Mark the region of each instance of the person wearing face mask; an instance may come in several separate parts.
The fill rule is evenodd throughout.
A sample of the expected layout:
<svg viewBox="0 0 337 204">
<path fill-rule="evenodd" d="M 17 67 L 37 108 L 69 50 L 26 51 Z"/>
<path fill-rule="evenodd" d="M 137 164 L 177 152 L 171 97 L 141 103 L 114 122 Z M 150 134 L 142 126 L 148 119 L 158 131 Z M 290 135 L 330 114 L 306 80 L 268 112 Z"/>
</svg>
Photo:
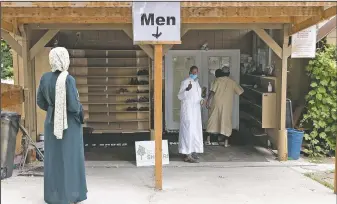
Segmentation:
<svg viewBox="0 0 337 204">
<path fill-rule="evenodd" d="M 235 94 L 240 95 L 243 93 L 242 87 L 229 77 L 230 73 L 230 67 L 223 67 L 225 68 L 216 70 L 215 74 L 216 78 L 211 87 L 209 95 L 206 104 L 206 108 L 210 109 L 209 114 L 209 118 L 207 128 L 207 133 L 215 135 L 218 135 L 218 141 L 221 142 L 223 141 L 225 143 L 225 147 L 229 146 L 228 143 L 228 137 L 230 137 L 232 133 L 232 118 L 233 100 Z"/>
<path fill-rule="evenodd" d="M 199 153 L 203 153 L 203 134 L 202 130 L 201 109 L 201 105 L 203 105 L 203 100 L 201 96 L 201 88 L 197 80 L 198 76 L 198 68 L 195 66 L 191 66 L 189 73 L 189 77 L 182 81 L 178 95 L 178 97 L 181 102 L 180 118 L 179 141 L 179 153 L 185 155 L 184 162 L 197 163 L 200 158 L 196 155 Z"/>
</svg>

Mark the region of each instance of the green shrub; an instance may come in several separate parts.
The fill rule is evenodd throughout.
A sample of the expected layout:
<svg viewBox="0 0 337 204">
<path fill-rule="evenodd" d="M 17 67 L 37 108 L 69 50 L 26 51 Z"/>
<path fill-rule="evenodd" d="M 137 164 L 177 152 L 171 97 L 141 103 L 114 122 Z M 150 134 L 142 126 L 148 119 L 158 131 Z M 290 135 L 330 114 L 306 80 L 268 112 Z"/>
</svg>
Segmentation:
<svg viewBox="0 0 337 204">
<path fill-rule="evenodd" d="M 306 68 L 307 71 L 310 78 L 310 90 L 306 97 L 306 111 L 301 122 L 301 126 L 306 128 L 308 130 L 304 136 L 305 143 L 306 143 L 304 151 L 311 156 L 315 157 L 320 156 L 324 156 L 329 152 L 335 150 L 337 131 L 337 77 L 336 62 L 337 58 L 336 51 L 336 46 L 330 45 L 325 45 L 327 46 L 317 51 L 315 59 L 311 60 Z"/>
<path fill-rule="evenodd" d="M 5 79 L 12 78 L 13 76 L 13 62 L 12 55 L 10 51 L 10 47 L 2 38 L 1 41 L 1 51 L 0 49 L 1 61 L 0 65 L 1 71 L 1 79 Z"/>
</svg>

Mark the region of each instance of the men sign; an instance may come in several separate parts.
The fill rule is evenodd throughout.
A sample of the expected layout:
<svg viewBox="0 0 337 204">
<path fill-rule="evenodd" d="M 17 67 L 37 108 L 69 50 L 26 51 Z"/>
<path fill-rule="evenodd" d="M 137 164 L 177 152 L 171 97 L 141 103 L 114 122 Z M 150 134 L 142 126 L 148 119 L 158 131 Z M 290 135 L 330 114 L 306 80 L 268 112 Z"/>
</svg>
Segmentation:
<svg viewBox="0 0 337 204">
<path fill-rule="evenodd" d="M 173 42 L 179 42 L 181 41 L 180 28 L 180 2 L 133 2 L 133 6 L 132 10 L 133 16 L 133 39 L 135 44 L 142 43 L 151 42 L 151 44 L 154 42 L 158 43 L 167 42 L 172 42 L 171 44 L 177 44 Z"/>
</svg>

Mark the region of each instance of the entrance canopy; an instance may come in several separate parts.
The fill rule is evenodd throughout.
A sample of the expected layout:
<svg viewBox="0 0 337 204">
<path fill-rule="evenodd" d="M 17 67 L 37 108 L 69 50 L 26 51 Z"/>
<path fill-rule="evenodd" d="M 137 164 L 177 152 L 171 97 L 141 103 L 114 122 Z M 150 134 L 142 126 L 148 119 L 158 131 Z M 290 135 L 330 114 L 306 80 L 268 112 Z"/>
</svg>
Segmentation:
<svg viewBox="0 0 337 204">
<path fill-rule="evenodd" d="M 332 16 L 336 15 L 336 2 L 327 2 L 321 1 L 319 2 L 181 2 L 181 7 L 182 24 L 188 24 L 205 23 L 209 24 L 216 23 L 236 23 L 273 24 L 277 23 L 282 24 L 293 24 L 291 33 L 295 33 Z M 108 28 L 110 24 L 129 24 L 131 29 L 132 17 L 132 3 L 128 2 L 2 2 L 1 24 L 1 28 L 9 32 L 18 33 L 20 24 L 34 24 L 36 29 L 40 26 L 46 28 L 51 26 L 39 24 L 108 24 L 104 26 Z M 88 25 L 89 27 L 94 25 Z"/>
<path fill-rule="evenodd" d="M 9 43 L 11 47 L 22 59 L 24 75 L 24 86 L 27 91 L 25 95 L 25 118 L 27 118 L 25 125 L 36 139 L 36 122 L 35 97 L 34 60 L 37 55 L 54 36 L 61 30 L 123 30 L 132 40 L 133 36 L 132 23 L 132 2 L 34 2 L 1 2 L 1 36 Z M 278 65 L 278 69 L 283 71 L 278 76 L 278 87 L 276 91 L 278 95 L 277 119 L 278 123 L 275 134 L 279 138 L 277 142 L 283 141 L 283 148 L 277 148 L 286 150 L 285 145 L 286 131 L 285 131 L 287 60 L 291 53 L 291 48 L 289 44 L 289 36 L 336 15 L 336 2 L 321 1 L 317 2 L 290 2 L 181 2 L 181 37 L 190 30 L 205 30 L 244 29 L 253 30 L 271 49 L 282 61 Z M 274 29 L 283 30 L 283 39 L 281 43 L 274 40 L 264 29 Z M 154 49 L 152 45 L 138 45 L 151 59 L 154 59 Z M 172 45 L 163 45 L 162 56 L 174 46 Z M 286 159 L 286 153 L 282 158 Z"/>
</svg>

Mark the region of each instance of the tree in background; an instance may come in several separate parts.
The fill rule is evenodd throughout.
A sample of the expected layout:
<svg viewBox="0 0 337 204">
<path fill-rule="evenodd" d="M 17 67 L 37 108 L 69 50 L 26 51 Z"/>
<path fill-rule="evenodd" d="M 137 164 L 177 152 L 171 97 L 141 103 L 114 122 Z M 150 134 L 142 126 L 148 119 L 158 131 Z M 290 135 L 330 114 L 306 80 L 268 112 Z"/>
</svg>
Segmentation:
<svg viewBox="0 0 337 204">
<path fill-rule="evenodd" d="M 306 143 L 304 151 L 308 154 L 313 157 L 326 155 L 334 151 L 336 143 L 337 129 L 337 72 L 336 63 L 337 59 L 336 46 L 332 45 L 326 45 L 317 51 L 315 59 L 310 60 L 309 64 L 306 69 L 310 79 L 310 90 L 306 97 L 306 110 L 300 125 L 306 129 L 307 129 L 306 133 L 304 137 Z"/>
<path fill-rule="evenodd" d="M 5 40 L 1 39 L 1 65 L 1 79 L 5 79 L 12 78 L 13 76 L 13 62 L 12 55 L 10 51 L 11 48 L 10 47 L 6 42 Z"/>
</svg>

